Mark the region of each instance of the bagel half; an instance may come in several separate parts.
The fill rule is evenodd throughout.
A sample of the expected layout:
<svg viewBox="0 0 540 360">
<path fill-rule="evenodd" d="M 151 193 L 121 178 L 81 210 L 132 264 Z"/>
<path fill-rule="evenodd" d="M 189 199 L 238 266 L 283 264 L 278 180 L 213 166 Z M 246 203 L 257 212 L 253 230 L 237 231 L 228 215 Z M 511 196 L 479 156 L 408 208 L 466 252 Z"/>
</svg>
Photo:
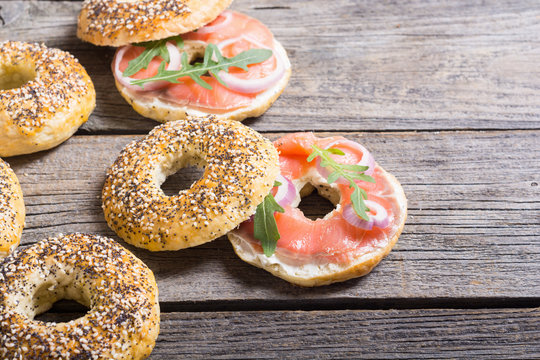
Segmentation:
<svg viewBox="0 0 540 360">
<path fill-rule="evenodd" d="M 181 119 L 185 119 L 190 116 L 203 116 L 214 115 L 218 117 L 233 120 L 241 121 L 247 118 L 261 116 L 274 103 L 284 90 L 288 83 L 291 73 L 290 63 L 286 55 L 286 51 L 279 42 L 275 39 L 275 49 L 283 53 L 287 59 L 288 67 L 283 77 L 274 85 L 263 92 L 257 95 L 249 106 L 240 108 L 227 112 L 217 114 L 188 106 L 181 106 L 165 100 L 157 96 L 152 92 L 147 96 L 140 92 L 134 91 L 126 87 L 119 82 L 115 81 L 117 88 L 126 101 L 141 115 L 163 123 Z"/>
<path fill-rule="evenodd" d="M 77 36 L 81 39 L 96 45 L 117 47 L 140 42 L 157 40 L 192 31 L 197 29 L 213 20 L 233 2 L 231 0 L 101 0 L 88 0 L 84 2 L 78 18 Z"/>
<path fill-rule="evenodd" d="M 395 194 L 400 211 L 396 222 L 399 224 L 394 232 L 388 236 L 388 241 L 385 245 L 367 253 L 362 254 L 349 263 L 342 264 L 336 263 L 312 263 L 292 264 L 281 261 L 277 252 L 269 257 L 265 256 L 261 250 L 257 249 L 237 231 L 232 231 L 227 234 L 235 252 L 240 258 L 246 262 L 263 269 L 280 278 L 297 285 L 307 287 L 326 285 L 336 282 L 340 282 L 368 274 L 390 251 L 397 241 L 403 229 L 407 214 L 407 200 L 404 192 L 400 184 L 395 177 L 377 165 L 384 175 L 385 180 L 389 182 Z"/>
<path fill-rule="evenodd" d="M 88 118 L 95 106 L 95 91 L 92 81 L 81 64 L 70 54 L 59 49 L 49 48 L 44 45 L 11 41 L 0 43 L 0 156 L 6 157 L 31 153 L 48 149 L 58 145 L 69 138 Z"/>
<path fill-rule="evenodd" d="M 125 147 L 118 158 L 108 171 L 102 194 L 102 207 L 109 227 L 128 243 L 153 251 L 175 250 L 200 245 L 222 236 L 250 217 L 270 190 L 279 172 L 278 153 L 272 143 L 253 130 L 235 121 L 208 117 L 174 121 L 157 127 L 144 138 Z M 205 169 L 203 176 L 189 187 L 172 196 L 167 196 L 160 187 L 167 177 L 187 165 L 196 165 Z"/>
</svg>

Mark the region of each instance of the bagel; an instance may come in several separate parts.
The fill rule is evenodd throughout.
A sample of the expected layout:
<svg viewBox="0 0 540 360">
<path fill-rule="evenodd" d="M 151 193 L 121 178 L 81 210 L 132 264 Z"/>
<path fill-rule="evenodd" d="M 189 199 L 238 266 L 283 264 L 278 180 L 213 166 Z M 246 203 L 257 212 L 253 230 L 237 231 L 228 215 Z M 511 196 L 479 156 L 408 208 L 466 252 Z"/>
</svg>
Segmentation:
<svg viewBox="0 0 540 360">
<path fill-rule="evenodd" d="M 281 174 L 277 180 L 287 189 L 283 198 L 276 194 L 276 201 L 282 201 L 285 212 L 274 214 L 280 235 L 275 252 L 270 257 L 264 254 L 259 240 L 253 237 L 253 220 L 246 221 L 238 228 L 227 235 L 237 255 L 243 260 L 294 284 L 307 287 L 324 285 L 366 275 L 388 254 L 397 241 L 403 229 L 407 213 L 407 201 L 401 186 L 394 176 L 387 172 L 375 162 L 367 150 L 358 144 L 338 136 L 330 138 L 316 138 L 312 133 L 299 133 L 286 136 L 274 142 L 280 152 Z M 316 161 L 308 162 L 307 158 L 312 152 L 311 144 L 326 148 L 337 148 L 345 153 L 344 159 L 350 158 L 347 163 L 369 166 L 365 173 L 371 175 L 376 180 L 375 184 L 357 180 L 358 185 L 367 191 L 366 204 L 370 207 L 369 222 L 361 219 L 354 211 L 351 204 L 351 190 L 348 182 L 341 178 L 330 184 L 327 178 L 329 172 Z M 310 220 L 297 208 L 301 197 L 309 194 L 315 189 L 337 207 L 322 219 Z"/>
<path fill-rule="evenodd" d="M 68 139 L 88 118 L 95 106 L 95 90 L 90 78 L 82 66 L 72 55 L 58 49 L 48 48 L 44 45 L 8 41 L 0 43 L 0 156 L 11 156 L 31 153 L 51 148 Z"/>
<path fill-rule="evenodd" d="M 157 40 L 192 31 L 212 21 L 224 10 L 229 6 L 232 0 L 140 0 L 136 1 L 104 0 L 88 0 L 84 2 L 78 18 L 77 36 L 81 39 L 97 45 L 115 46 L 116 47 L 139 42 Z"/>
<path fill-rule="evenodd" d="M 269 49 L 273 52 L 269 59 L 249 66 L 246 71 L 233 67 L 228 71 L 219 71 L 220 82 L 213 76 L 201 75 L 200 79 L 210 85 L 211 89 L 204 89 L 200 83 L 186 76 L 181 76 L 177 79 L 156 81 L 148 82 L 141 86 L 132 84 L 134 80 L 148 79 L 158 74 L 158 69 L 163 60 L 161 56 L 155 56 L 147 66 L 129 77 L 123 76 L 130 63 L 142 53 L 143 46 L 124 46 L 117 50 L 112 66 L 116 86 L 123 97 L 140 115 L 162 122 L 184 119 L 188 116 L 199 116 L 214 115 L 239 121 L 261 115 L 269 108 L 285 89 L 291 74 L 291 65 L 284 48 L 273 36 L 269 29 L 257 20 L 241 13 L 227 10 L 218 16 L 218 25 L 211 24 L 194 32 L 181 35 L 182 44 L 178 45 L 172 40 L 165 45 L 170 59 L 167 65 L 167 70 L 178 70 L 182 68 L 181 57 L 186 53 L 188 62 L 193 63 L 205 57 L 206 48 L 212 44 L 223 52 L 225 57 L 231 58 L 242 53 L 247 49 Z"/>
<path fill-rule="evenodd" d="M 152 271 L 141 261 L 113 240 L 103 237 L 80 234 L 72 234 L 42 241 L 27 248 L 17 250 L 0 263 L 0 357 L 6 359 L 144 359 L 152 352 L 159 330 L 159 315 L 158 290 Z M 90 308 L 87 314 L 69 322 L 58 323 L 35 321 L 35 316 L 48 310 L 54 302 L 61 299 L 72 299 Z"/>
<path fill-rule="evenodd" d="M 247 118 L 256 117 L 261 115 L 274 103 L 284 90 L 289 80 L 291 73 L 290 66 L 286 71 L 285 75 L 274 85 L 256 96 L 248 106 L 225 112 L 216 113 L 209 110 L 199 109 L 184 105 L 179 105 L 171 102 L 154 94 L 147 96 L 143 93 L 132 90 L 123 85 L 116 80 L 115 83 L 121 95 L 133 108 L 136 112 L 145 117 L 150 118 L 163 123 L 169 121 L 183 119 L 189 116 L 207 116 L 213 114 L 225 118 L 233 120 L 241 121 Z M 280 43 L 275 40 L 275 50 L 285 53 L 285 51 Z M 191 58 L 197 53 L 191 53 Z"/>
<path fill-rule="evenodd" d="M 254 213 L 257 206 L 269 192 L 279 171 L 277 151 L 272 143 L 253 130 L 237 122 L 211 117 L 189 119 L 172 122 L 156 127 L 144 138 L 125 147 L 118 158 L 108 171 L 102 193 L 102 206 L 108 226 L 128 243 L 153 251 L 174 250 L 195 246 L 212 240 L 227 233 Z M 189 189 L 181 190 L 176 196 L 166 196 L 160 187 L 167 177 L 187 165 L 204 167 L 203 177 L 191 185 Z"/>
<path fill-rule="evenodd" d="M 7 163 L 0 159 L 0 260 L 17 247 L 20 241 L 24 225 L 25 215 L 25 209 L 21 187 L 15 174 Z"/>
</svg>

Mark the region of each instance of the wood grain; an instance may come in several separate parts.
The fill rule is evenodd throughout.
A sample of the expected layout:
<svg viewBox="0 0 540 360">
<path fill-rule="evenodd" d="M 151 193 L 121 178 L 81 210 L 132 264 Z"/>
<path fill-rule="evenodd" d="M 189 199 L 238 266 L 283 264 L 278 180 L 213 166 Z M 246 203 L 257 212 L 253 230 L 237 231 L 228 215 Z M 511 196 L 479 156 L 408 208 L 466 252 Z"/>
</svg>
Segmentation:
<svg viewBox="0 0 540 360">
<path fill-rule="evenodd" d="M 401 181 L 409 200 L 409 216 L 403 233 L 395 249 L 371 274 L 363 278 L 318 289 L 304 289 L 293 286 L 239 260 L 224 238 L 202 246 L 176 252 L 153 253 L 129 247 L 152 268 L 156 274 L 160 288 L 160 298 L 163 303 L 177 304 L 182 310 L 194 306 L 226 306 L 267 304 L 270 308 L 284 304 L 290 308 L 322 306 L 332 304 L 356 304 L 384 299 L 403 301 L 428 298 L 447 299 L 447 303 L 470 298 L 497 299 L 520 298 L 538 302 L 540 298 L 540 240 L 538 236 L 540 228 L 540 164 L 538 160 L 540 131 L 489 131 L 485 132 L 395 133 L 347 133 L 346 137 L 364 143 L 373 153 L 378 162 Z M 100 194 L 106 170 L 127 143 L 142 136 L 76 136 L 56 149 L 32 155 L 7 159 L 18 175 L 23 188 L 28 214 L 22 242 L 28 244 L 58 233 L 87 232 L 115 236 L 105 224 L 100 206 Z M 187 186 L 197 177 L 193 170 L 174 175 L 165 185 L 166 191 L 170 193 Z M 311 202 L 312 214 L 321 213 L 320 206 Z M 282 134 L 272 133 L 268 137 L 274 139 Z"/>
<path fill-rule="evenodd" d="M 401 358 L 528 359 L 538 358 L 540 351 L 540 309 L 503 309 L 469 310 L 420 309 L 415 310 L 336 311 L 234 312 L 168 313 L 162 314 L 160 335 L 150 359 L 309 359 L 329 359 L 344 358 L 380 359 Z M 55 320 L 73 318 L 70 314 L 54 315 Z"/>
<path fill-rule="evenodd" d="M 538 129 L 540 117 L 540 9 L 536 0 L 505 1 L 456 1 L 449 3 L 419 0 L 405 2 L 300 0 L 292 2 L 284 0 L 236 0 L 232 7 L 263 20 L 287 49 L 293 65 L 293 76 L 283 95 L 265 115 L 258 119 L 248 120 L 247 124 L 260 131 L 335 130 L 430 130 L 453 129 Z M 80 41 L 75 37 L 76 18 L 81 2 L 46 2 L 0 1 L 0 13 L 6 24 L 0 27 L 0 40 L 40 41 L 72 52 L 87 69 L 95 83 L 98 97 L 96 110 L 87 124 L 83 126 L 81 133 L 144 133 L 157 124 L 136 114 L 122 99 L 114 86 L 110 68 L 113 50 L 109 48 L 99 48 Z"/>
</svg>

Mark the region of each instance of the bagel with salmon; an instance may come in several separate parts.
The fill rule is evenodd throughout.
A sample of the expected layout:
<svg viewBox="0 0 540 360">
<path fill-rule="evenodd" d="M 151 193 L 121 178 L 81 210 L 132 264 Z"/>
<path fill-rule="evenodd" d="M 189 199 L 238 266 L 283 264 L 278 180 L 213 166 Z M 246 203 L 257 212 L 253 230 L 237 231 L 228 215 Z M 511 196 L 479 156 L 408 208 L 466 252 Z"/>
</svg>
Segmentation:
<svg viewBox="0 0 540 360">
<path fill-rule="evenodd" d="M 161 0 L 130 2 L 114 0 L 90 0 L 85 2 L 79 17 L 78 34 L 80 38 L 98 45 L 118 46 L 112 65 L 116 86 L 123 97 L 140 115 L 164 122 L 198 116 L 214 115 L 238 121 L 263 114 L 282 93 L 288 82 L 291 72 L 291 65 L 284 48 L 274 37 L 270 30 L 258 20 L 236 11 L 225 10 L 232 1 L 183 1 Z"/>
<path fill-rule="evenodd" d="M 258 213 L 227 235 L 237 255 L 243 260 L 294 284 L 307 287 L 324 285 L 366 275 L 388 254 L 396 242 L 403 229 L 407 213 L 407 201 L 402 188 L 397 179 L 377 164 L 369 151 L 362 145 L 342 137 L 318 138 L 311 133 L 297 133 L 288 135 L 273 142 L 280 154 L 280 172 L 273 190 L 265 199 L 264 212 Z M 334 204 L 336 208 L 323 218 L 313 220 L 306 217 L 298 208 L 301 198 L 315 190 Z"/>
<path fill-rule="evenodd" d="M 31 153 L 52 148 L 68 139 L 88 118 L 95 106 L 95 91 L 92 81 L 81 64 L 70 54 L 61 50 L 47 47 L 41 44 L 7 41 L 0 43 L 0 156 L 5 157 Z"/>
</svg>

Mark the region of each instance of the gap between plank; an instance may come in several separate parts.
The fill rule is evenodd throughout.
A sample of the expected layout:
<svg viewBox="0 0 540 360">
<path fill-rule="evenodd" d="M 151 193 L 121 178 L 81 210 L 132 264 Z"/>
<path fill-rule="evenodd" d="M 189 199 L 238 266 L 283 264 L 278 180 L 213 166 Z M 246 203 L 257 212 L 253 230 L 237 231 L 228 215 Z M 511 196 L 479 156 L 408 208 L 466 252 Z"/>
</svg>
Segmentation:
<svg viewBox="0 0 540 360">
<path fill-rule="evenodd" d="M 263 301 L 259 299 L 247 300 L 217 300 L 198 302 L 160 302 L 161 313 L 195 312 L 250 311 L 324 311 L 347 310 L 388 310 L 393 309 L 400 310 L 423 309 L 494 309 L 517 308 L 540 308 L 540 297 L 504 298 L 484 298 L 396 298 L 374 299 L 342 298 L 325 299 L 277 300 Z M 84 313 L 88 310 L 84 306 L 72 301 L 58 301 L 47 313 Z"/>
<path fill-rule="evenodd" d="M 455 129 L 383 129 L 379 130 L 371 129 L 351 129 L 341 130 L 339 129 L 313 130 L 308 129 L 303 131 L 318 133 L 412 133 L 462 133 L 485 132 L 497 131 L 502 132 L 527 131 L 539 131 L 540 127 L 536 128 L 515 128 L 511 129 L 503 128 Z M 152 130 L 105 130 L 91 131 L 80 129 L 73 136 L 100 136 L 123 135 L 146 135 Z M 301 130 L 255 130 L 261 134 L 270 133 L 283 133 L 283 134 L 299 132 Z M 163 125 L 160 123 L 156 123 L 156 126 Z"/>
</svg>

